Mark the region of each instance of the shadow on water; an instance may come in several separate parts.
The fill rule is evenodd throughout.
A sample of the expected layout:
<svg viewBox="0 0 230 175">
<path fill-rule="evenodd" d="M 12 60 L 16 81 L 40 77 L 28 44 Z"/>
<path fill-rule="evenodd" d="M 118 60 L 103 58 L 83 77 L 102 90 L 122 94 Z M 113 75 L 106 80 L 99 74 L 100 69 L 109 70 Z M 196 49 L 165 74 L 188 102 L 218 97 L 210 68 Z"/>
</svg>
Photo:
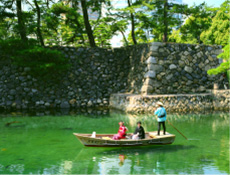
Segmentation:
<svg viewBox="0 0 230 175">
<path fill-rule="evenodd" d="M 75 109 L 25 109 L 17 110 L 7 109 L 1 110 L 0 108 L 0 116 L 35 116 L 39 117 L 46 116 L 66 116 L 66 115 L 70 116 L 81 115 L 85 115 L 89 117 L 93 117 L 94 118 L 98 116 L 108 116 L 111 110 L 108 108 L 79 108 Z"/>
<path fill-rule="evenodd" d="M 82 108 L 58 109 L 11 109 L 0 109 L 0 117 L 3 116 L 35 116 L 33 117 L 51 116 L 55 117 L 56 116 L 69 116 L 84 115 L 90 118 L 90 117 L 93 118 L 109 116 L 115 114 L 126 115 L 126 113 L 122 111 L 114 109 L 111 109 L 107 107 L 95 108 L 88 108 L 84 107 L 86 108 Z M 182 113 L 174 112 L 170 112 L 171 115 L 204 115 L 212 113 L 212 114 L 217 113 L 215 114 L 225 113 L 227 112 L 219 111 L 205 111 L 201 112 L 189 111 L 191 112 Z M 148 114 L 127 114 L 130 116 L 136 117 L 142 115 L 153 115 L 150 113 L 146 113 Z"/>
<path fill-rule="evenodd" d="M 120 149 L 120 150 L 117 149 L 101 152 L 104 153 L 106 152 L 106 154 L 115 153 L 113 152 L 119 153 L 121 152 L 126 153 L 137 152 L 146 153 L 162 151 L 165 152 L 173 152 L 181 150 L 186 149 L 186 150 L 196 148 L 196 146 L 194 145 L 166 145 L 162 146 L 154 146 L 138 147 L 132 147 L 128 148 L 130 147 Z"/>
<path fill-rule="evenodd" d="M 135 147 L 131 147 L 113 148 L 97 148 L 85 147 L 80 150 L 79 151 L 76 157 L 76 159 L 84 159 L 89 156 L 89 155 L 94 156 L 96 155 L 100 157 L 104 156 L 108 156 L 109 157 L 115 155 L 124 154 L 122 155 L 127 155 L 135 153 L 142 154 L 162 153 L 166 153 L 175 152 L 183 150 L 187 150 L 194 149 L 198 146 L 192 145 L 158 145 L 160 146 L 157 145 L 153 146 Z"/>
</svg>

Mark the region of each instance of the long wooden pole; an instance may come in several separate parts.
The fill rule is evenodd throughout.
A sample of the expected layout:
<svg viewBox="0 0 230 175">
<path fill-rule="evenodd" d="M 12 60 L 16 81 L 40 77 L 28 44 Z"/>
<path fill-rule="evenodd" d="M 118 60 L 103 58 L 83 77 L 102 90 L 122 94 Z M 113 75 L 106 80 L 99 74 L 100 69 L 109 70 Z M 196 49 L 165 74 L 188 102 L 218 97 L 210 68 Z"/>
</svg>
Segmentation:
<svg viewBox="0 0 230 175">
<path fill-rule="evenodd" d="M 167 120 L 170 125 L 175 129 L 187 140 L 188 140 L 187 137 L 182 134 L 172 123 Z"/>
</svg>

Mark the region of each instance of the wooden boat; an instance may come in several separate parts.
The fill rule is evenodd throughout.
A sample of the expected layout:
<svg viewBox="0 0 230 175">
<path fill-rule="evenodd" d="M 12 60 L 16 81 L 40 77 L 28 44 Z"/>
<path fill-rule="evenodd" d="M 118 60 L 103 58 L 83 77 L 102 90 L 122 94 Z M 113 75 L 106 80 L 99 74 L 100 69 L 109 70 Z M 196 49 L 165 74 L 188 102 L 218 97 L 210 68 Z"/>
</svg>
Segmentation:
<svg viewBox="0 0 230 175">
<path fill-rule="evenodd" d="M 135 140 L 129 139 L 131 138 L 131 134 L 127 134 L 127 139 L 115 140 L 112 139 L 114 134 L 96 134 L 93 138 L 91 134 L 87 134 L 73 133 L 83 145 L 91 147 L 116 147 L 135 146 L 141 146 L 156 145 L 160 145 L 171 144 L 173 143 L 175 139 L 175 135 L 171 134 L 166 132 L 166 135 L 163 135 L 163 133 L 160 134 L 160 136 L 157 136 L 157 131 L 153 131 L 155 132 L 146 132 L 145 135 L 146 138 L 145 139 L 141 139 Z"/>
</svg>

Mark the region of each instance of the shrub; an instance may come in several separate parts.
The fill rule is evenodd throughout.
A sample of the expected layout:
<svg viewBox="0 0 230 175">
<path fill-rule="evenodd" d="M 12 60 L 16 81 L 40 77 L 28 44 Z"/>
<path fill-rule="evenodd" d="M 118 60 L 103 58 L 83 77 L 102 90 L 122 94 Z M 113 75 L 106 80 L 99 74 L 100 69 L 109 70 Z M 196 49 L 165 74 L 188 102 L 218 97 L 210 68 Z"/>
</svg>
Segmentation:
<svg viewBox="0 0 230 175">
<path fill-rule="evenodd" d="M 29 72 L 27 72 L 37 78 L 48 79 L 54 77 L 58 78 L 57 74 L 63 73 L 65 71 L 69 68 L 68 59 L 64 56 L 62 52 L 57 50 L 53 50 L 49 48 L 45 48 L 38 45 L 35 41 L 31 40 L 28 41 L 28 43 L 24 43 L 20 40 L 9 40 L 5 41 L 1 41 L 0 44 L 1 55 L 3 55 L 3 59 L 9 58 L 11 59 L 13 64 L 23 67 L 29 67 L 31 68 Z"/>
</svg>

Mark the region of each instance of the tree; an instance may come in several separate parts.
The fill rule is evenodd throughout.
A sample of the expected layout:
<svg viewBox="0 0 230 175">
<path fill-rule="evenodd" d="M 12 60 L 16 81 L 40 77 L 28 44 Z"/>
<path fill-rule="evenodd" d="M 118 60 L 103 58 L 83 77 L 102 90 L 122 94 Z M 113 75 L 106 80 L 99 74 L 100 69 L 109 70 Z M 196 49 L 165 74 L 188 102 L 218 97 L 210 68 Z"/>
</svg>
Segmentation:
<svg viewBox="0 0 230 175">
<path fill-rule="evenodd" d="M 130 38 L 130 43 L 137 44 L 136 32 L 135 32 L 138 19 L 137 21 L 136 16 L 137 18 L 136 14 L 137 14 L 140 7 L 141 1 L 142 0 L 137 0 L 134 2 L 131 0 L 127 0 L 127 6 L 123 8 L 117 8 L 117 9 L 112 8 L 112 10 L 117 11 L 114 13 L 110 13 L 110 17 L 111 16 L 117 21 L 117 25 L 118 23 L 122 24 L 122 25 L 119 30 L 121 33 L 123 37 L 123 39 L 125 43 L 125 45 L 129 45 L 129 41 L 127 39 L 125 35 L 125 31 L 130 23 L 131 27 Z"/>
<path fill-rule="evenodd" d="M 211 26 L 212 18 L 216 13 L 216 11 L 212 10 L 214 9 L 209 7 L 204 3 L 203 3 L 198 6 L 193 6 L 189 8 L 185 8 L 183 12 L 182 12 L 187 18 L 184 24 L 179 28 L 177 32 L 174 30 L 170 36 L 170 41 L 178 42 L 183 43 L 197 44 L 201 44 L 203 42 L 200 40 L 200 36 L 202 32 L 206 30 Z"/>
<path fill-rule="evenodd" d="M 169 2 L 167 1 L 169 0 L 160 0 L 162 1 L 154 0 L 146 0 L 142 2 L 145 6 L 145 11 L 149 11 L 147 12 L 151 14 L 149 15 L 148 16 L 148 22 L 151 33 L 152 34 L 155 41 L 162 41 L 167 42 L 168 40 L 168 36 L 172 31 L 173 29 L 178 28 L 182 23 L 182 18 L 181 14 L 186 6 L 187 5 L 180 5 L 175 3 Z"/>
<path fill-rule="evenodd" d="M 22 0 L 16 0 L 17 17 L 18 21 L 18 28 L 21 39 L 25 42 L 27 42 L 26 30 L 24 16 L 23 17 L 22 4 Z"/>
<path fill-rule="evenodd" d="M 42 35 L 40 26 L 41 22 L 41 12 L 40 8 L 38 4 L 38 2 L 39 1 L 35 0 L 33 1 L 36 7 L 37 17 L 37 34 L 40 41 L 40 43 L 43 47 L 44 45 L 43 36 Z"/>
<path fill-rule="evenodd" d="M 25 24 L 25 15 L 23 11 L 22 10 L 22 1 L 20 0 L 2 0 L 0 6 L 0 15 L 1 27 L 1 31 L 5 30 L 4 29 L 3 27 L 6 27 L 6 29 L 10 29 L 12 30 L 7 30 L 7 32 L 13 32 L 8 34 L 4 36 L 6 37 L 12 36 L 14 35 L 15 37 L 19 37 L 23 40 L 26 41 L 27 39 L 26 29 Z M 1 33 L 3 33 L 2 31 Z M 19 36 L 18 35 L 19 33 Z"/>
<path fill-rule="evenodd" d="M 134 15 L 132 11 L 130 10 L 131 25 L 131 31 L 132 39 L 134 44 L 138 44 L 137 43 L 135 36 L 135 24 Z M 129 9 L 132 5 L 132 0 L 127 0 L 128 4 Z"/>
<path fill-rule="evenodd" d="M 168 40 L 168 22 L 167 17 L 168 19 L 168 13 L 169 7 L 168 0 L 164 0 L 164 11 L 163 9 L 164 13 L 163 19 L 164 25 L 164 31 L 163 38 L 163 42 L 167 42 Z"/>
<path fill-rule="evenodd" d="M 201 33 L 201 40 L 206 44 L 214 44 L 223 45 L 223 46 L 227 45 L 229 37 L 229 22 L 230 18 L 229 13 L 227 14 L 223 11 L 219 11 L 216 15 L 212 20 L 212 24 L 210 28 L 208 30 Z"/>
<path fill-rule="evenodd" d="M 214 75 L 224 73 L 226 73 L 230 84 L 230 48 L 229 44 L 225 46 L 223 50 L 225 51 L 219 55 L 218 54 L 218 58 L 223 59 L 223 62 L 216 68 L 210 69 L 206 72 L 210 75 Z"/>
<path fill-rule="evenodd" d="M 230 75 L 229 77 L 230 69 L 230 60 L 229 51 L 230 53 L 229 45 L 230 41 L 229 36 L 230 31 L 229 26 L 230 15 L 229 8 L 230 7 L 229 0 L 227 0 L 221 5 L 220 9 L 212 20 L 212 24 L 208 30 L 203 32 L 201 35 L 201 39 L 203 40 L 205 44 L 216 44 L 224 46 L 224 51 L 222 54 L 218 55 L 218 58 L 222 58 L 223 59 L 223 63 L 220 64 L 217 68 L 208 70 L 208 74 L 211 74 L 228 73 L 228 78 L 230 82 Z"/>
<path fill-rule="evenodd" d="M 89 39 L 90 45 L 92 47 L 96 47 L 96 46 L 93 34 L 90 23 L 89 22 L 88 12 L 87 9 L 86 0 L 81 0 L 81 4 L 84 20 L 84 22 L 87 34 Z"/>
</svg>

